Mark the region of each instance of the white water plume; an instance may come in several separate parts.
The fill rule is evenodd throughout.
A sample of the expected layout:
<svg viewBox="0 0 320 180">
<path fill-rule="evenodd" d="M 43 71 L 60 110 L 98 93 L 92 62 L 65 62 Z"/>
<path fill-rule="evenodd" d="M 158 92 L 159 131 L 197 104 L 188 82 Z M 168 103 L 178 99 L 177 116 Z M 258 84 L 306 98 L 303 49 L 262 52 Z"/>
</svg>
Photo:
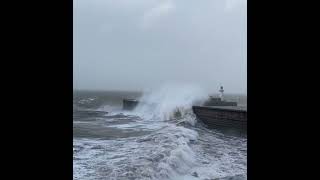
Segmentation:
<svg viewBox="0 0 320 180">
<path fill-rule="evenodd" d="M 205 100 L 207 98 L 207 94 L 200 88 L 196 86 L 192 85 L 185 84 L 181 85 L 182 84 L 176 85 L 169 84 L 145 94 L 140 100 L 139 104 L 135 110 L 136 113 L 145 118 L 151 120 L 159 120 L 164 121 L 179 118 L 184 119 L 192 123 L 194 118 L 194 115 L 192 111 L 192 107 L 196 102 Z"/>
</svg>

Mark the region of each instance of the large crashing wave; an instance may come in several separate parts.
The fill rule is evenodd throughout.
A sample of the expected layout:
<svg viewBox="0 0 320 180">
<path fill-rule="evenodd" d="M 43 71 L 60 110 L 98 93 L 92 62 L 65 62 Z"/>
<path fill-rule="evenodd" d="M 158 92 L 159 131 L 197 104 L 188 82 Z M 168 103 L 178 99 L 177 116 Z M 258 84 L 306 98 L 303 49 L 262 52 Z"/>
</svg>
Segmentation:
<svg viewBox="0 0 320 180">
<path fill-rule="evenodd" d="M 198 132 L 182 126 L 176 126 L 180 122 L 186 122 L 192 125 L 195 125 L 195 116 L 192 111 L 192 106 L 195 102 L 203 100 L 207 98 L 207 94 L 199 87 L 191 85 L 176 85 L 168 84 L 159 88 L 146 93 L 139 100 L 140 102 L 136 108 L 130 114 L 136 115 L 140 117 L 145 121 L 149 121 L 149 123 L 166 125 L 140 140 L 144 147 L 148 147 L 150 143 L 154 149 L 155 147 L 155 152 L 149 155 L 153 163 L 152 170 L 149 175 L 154 179 L 174 179 L 185 173 L 195 165 L 195 155 L 189 144 L 191 142 L 196 140 L 198 136 Z M 178 119 L 178 123 L 174 121 Z"/>
<path fill-rule="evenodd" d="M 160 88 L 144 94 L 140 100 L 141 103 L 135 108 L 135 113 L 145 119 L 152 120 L 165 121 L 167 120 L 179 118 L 191 123 L 194 123 L 194 115 L 192 112 L 192 105 L 197 102 L 205 100 L 207 98 L 207 94 L 200 88 L 196 86 L 190 85 L 175 85 L 169 84 L 171 85 L 165 85 Z"/>
</svg>

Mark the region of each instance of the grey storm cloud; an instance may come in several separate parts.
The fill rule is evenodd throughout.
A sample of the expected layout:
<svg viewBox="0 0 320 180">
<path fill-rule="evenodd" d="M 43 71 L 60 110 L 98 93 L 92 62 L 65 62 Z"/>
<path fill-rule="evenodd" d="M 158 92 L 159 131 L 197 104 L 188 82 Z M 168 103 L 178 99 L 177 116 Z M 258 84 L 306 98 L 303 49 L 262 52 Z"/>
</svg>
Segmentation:
<svg viewBox="0 0 320 180">
<path fill-rule="evenodd" d="M 75 89 L 136 90 L 142 90 L 146 88 L 154 87 L 167 82 L 192 83 L 209 90 L 216 90 L 219 84 L 225 85 L 226 92 L 241 93 L 246 93 L 247 79 L 247 0 L 115 0 L 74 0 L 74 43 L 74 50 L 73 80 Z"/>
</svg>

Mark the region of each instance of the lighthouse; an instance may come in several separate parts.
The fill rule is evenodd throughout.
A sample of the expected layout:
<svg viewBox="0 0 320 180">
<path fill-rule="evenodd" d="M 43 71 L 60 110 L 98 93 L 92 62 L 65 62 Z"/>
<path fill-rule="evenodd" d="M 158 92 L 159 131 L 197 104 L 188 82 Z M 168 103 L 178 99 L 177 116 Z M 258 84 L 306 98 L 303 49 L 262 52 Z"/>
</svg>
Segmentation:
<svg viewBox="0 0 320 180">
<path fill-rule="evenodd" d="M 219 93 L 220 91 L 220 95 L 219 96 L 222 102 L 224 100 L 223 95 L 224 91 L 223 86 L 220 86 Z"/>
</svg>

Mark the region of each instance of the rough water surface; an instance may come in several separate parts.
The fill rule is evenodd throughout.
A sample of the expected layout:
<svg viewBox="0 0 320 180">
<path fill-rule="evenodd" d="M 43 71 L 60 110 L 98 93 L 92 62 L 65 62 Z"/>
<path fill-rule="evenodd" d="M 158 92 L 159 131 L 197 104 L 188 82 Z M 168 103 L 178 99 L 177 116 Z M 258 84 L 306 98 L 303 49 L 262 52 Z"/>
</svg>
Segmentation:
<svg viewBox="0 0 320 180">
<path fill-rule="evenodd" d="M 177 88 L 171 87 L 161 89 L 155 92 L 144 94 L 128 92 L 100 92 L 78 91 L 74 92 L 73 133 L 73 179 L 98 180 L 102 179 L 119 180 L 172 180 L 176 180 L 247 179 L 247 138 L 230 136 L 206 128 L 206 126 L 196 119 L 191 109 L 192 103 L 207 96 L 198 89 L 190 87 Z M 123 111 L 121 107 L 122 98 L 139 98 L 148 103 L 138 106 L 134 111 Z M 233 95 L 227 97 L 245 105 L 246 97 Z M 180 110 L 180 116 L 176 117 L 174 111 Z"/>
</svg>

